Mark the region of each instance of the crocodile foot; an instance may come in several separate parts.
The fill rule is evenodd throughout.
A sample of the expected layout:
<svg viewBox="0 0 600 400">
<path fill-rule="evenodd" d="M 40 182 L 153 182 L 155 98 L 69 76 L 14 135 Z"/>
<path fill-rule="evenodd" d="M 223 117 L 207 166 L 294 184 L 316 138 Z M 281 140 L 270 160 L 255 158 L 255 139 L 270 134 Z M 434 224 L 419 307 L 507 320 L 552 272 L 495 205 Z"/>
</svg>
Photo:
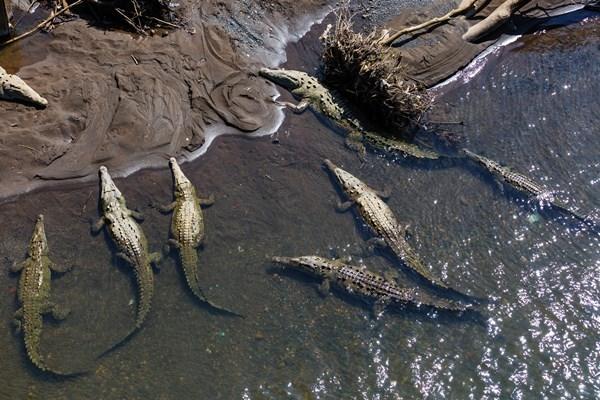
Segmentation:
<svg viewBox="0 0 600 400">
<path fill-rule="evenodd" d="M 50 314 L 55 320 L 60 321 L 64 320 L 70 313 L 71 312 L 69 308 L 59 306 L 54 303 L 48 303 L 43 307 L 42 312 L 44 314 Z"/>
</svg>

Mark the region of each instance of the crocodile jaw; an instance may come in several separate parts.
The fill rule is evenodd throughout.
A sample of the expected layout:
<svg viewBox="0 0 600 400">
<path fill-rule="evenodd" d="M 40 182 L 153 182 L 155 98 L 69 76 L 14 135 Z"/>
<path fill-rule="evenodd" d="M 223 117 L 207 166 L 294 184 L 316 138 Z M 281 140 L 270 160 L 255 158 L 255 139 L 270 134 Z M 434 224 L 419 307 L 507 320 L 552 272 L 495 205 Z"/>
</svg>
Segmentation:
<svg viewBox="0 0 600 400">
<path fill-rule="evenodd" d="M 187 177 L 183 173 L 175 158 L 171 157 L 169 160 L 169 165 L 171 169 L 173 175 L 174 185 L 177 193 L 182 193 L 191 186 L 191 184 Z"/>
<path fill-rule="evenodd" d="M 29 254 L 30 256 L 34 256 L 34 254 L 39 252 L 39 256 L 40 255 L 46 254 L 48 250 L 47 238 L 46 237 L 44 223 L 44 218 L 42 214 L 37 216 L 36 222 L 30 243 Z"/>
<path fill-rule="evenodd" d="M 301 86 L 300 78 L 297 76 L 297 72 L 283 69 L 277 69 L 261 68 L 259 71 L 259 75 L 289 90 L 295 89 Z"/>
<path fill-rule="evenodd" d="M 112 200 L 117 200 L 122 198 L 122 194 L 116 186 L 114 182 L 108 172 L 108 170 L 105 166 L 101 166 L 99 169 L 100 180 L 101 184 L 101 198 L 106 204 Z"/>
<path fill-rule="evenodd" d="M 323 276 L 322 267 L 324 260 L 319 257 L 315 256 L 303 256 L 301 257 L 272 257 L 272 261 L 287 267 L 291 267 L 295 269 L 303 271 L 318 276 Z"/>
<path fill-rule="evenodd" d="M 4 69 L 0 67 L 0 98 L 13 101 L 20 101 L 30 103 L 39 107 L 46 107 L 48 103 L 46 99 L 42 97 L 36 92 L 20 78 L 15 75 L 8 74 Z"/>
</svg>

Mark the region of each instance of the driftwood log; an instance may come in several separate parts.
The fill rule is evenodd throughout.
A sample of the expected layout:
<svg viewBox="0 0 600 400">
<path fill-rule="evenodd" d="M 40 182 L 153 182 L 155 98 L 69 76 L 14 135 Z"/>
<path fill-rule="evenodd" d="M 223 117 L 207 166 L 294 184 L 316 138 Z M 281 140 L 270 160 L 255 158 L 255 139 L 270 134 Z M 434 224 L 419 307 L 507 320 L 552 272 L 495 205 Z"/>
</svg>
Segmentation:
<svg viewBox="0 0 600 400">
<path fill-rule="evenodd" d="M 510 19 L 513 14 L 528 2 L 528 0 L 507 0 L 496 8 L 491 14 L 481 21 L 469 28 L 462 37 L 465 41 L 474 42 L 494 31 L 500 27 Z"/>
<path fill-rule="evenodd" d="M 397 39 L 402 36 L 416 31 L 425 29 L 438 24 L 445 23 L 458 16 L 463 14 L 476 12 L 477 10 L 476 4 L 477 0 L 462 0 L 458 7 L 450 11 L 446 14 L 442 16 L 434 18 L 417 25 L 405 28 L 390 35 L 387 35 L 378 40 L 384 45 L 390 45 Z"/>
</svg>

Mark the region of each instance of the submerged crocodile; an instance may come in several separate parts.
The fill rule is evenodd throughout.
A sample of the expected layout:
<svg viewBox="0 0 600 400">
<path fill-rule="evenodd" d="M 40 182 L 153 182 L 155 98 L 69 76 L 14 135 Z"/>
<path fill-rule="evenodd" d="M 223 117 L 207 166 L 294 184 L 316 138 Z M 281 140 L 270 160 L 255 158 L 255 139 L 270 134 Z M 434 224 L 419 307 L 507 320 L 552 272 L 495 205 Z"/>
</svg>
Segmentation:
<svg viewBox="0 0 600 400">
<path fill-rule="evenodd" d="M 496 178 L 513 188 L 525 194 L 546 202 L 554 207 L 571 215 L 575 218 L 585 223 L 590 224 L 594 223 L 593 219 L 587 216 L 581 214 L 573 210 L 567 205 L 560 202 L 555 199 L 551 191 L 521 173 L 514 171 L 510 168 L 502 165 L 495 161 L 474 153 L 466 148 L 461 150 L 467 157 L 483 167 Z"/>
<path fill-rule="evenodd" d="M 442 280 L 431 273 L 418 255 L 405 239 L 406 228 L 399 224 L 390 208 L 382 199 L 389 197 L 388 193 L 376 191 L 357 178 L 326 159 L 324 163 L 335 177 L 349 200 L 338 206 L 339 211 L 345 211 L 356 205 L 359 214 L 376 236 L 368 240 L 369 244 L 388 248 L 408 267 L 433 284 L 444 289 L 450 289 Z"/>
<path fill-rule="evenodd" d="M 325 116 L 330 122 L 348 132 L 346 139 L 347 146 L 363 155 L 365 151 L 365 144 L 370 147 L 390 153 L 410 156 L 421 159 L 439 159 L 441 155 L 433 151 L 402 140 L 389 138 L 367 131 L 356 118 L 354 118 L 338 97 L 324 86 L 315 78 L 302 71 L 279 69 L 260 68 L 259 75 L 283 87 L 301 100 L 297 105 L 287 102 L 278 102 L 299 114 L 309 107 L 319 114 Z"/>
<path fill-rule="evenodd" d="M 46 99 L 42 97 L 36 92 L 20 78 L 16 75 L 8 74 L 4 68 L 0 67 L 0 98 L 5 100 L 26 102 L 34 105 L 38 107 L 46 107 L 48 103 Z"/>
<path fill-rule="evenodd" d="M 161 259 L 160 253 L 149 253 L 147 240 L 141 228 L 136 221 L 144 220 L 140 212 L 128 209 L 124 197 L 113 181 L 106 167 L 102 165 L 99 169 L 101 187 L 100 194 L 100 202 L 103 215 L 92 227 L 92 232 L 96 233 L 106 227 L 116 246 L 117 250 L 116 256 L 127 262 L 133 269 L 138 287 L 138 303 L 135 327 L 128 333 L 124 339 L 107 350 L 103 354 L 113 349 L 129 337 L 141 327 L 150 309 L 154 290 L 154 279 L 151 264 L 155 266 Z"/>
<path fill-rule="evenodd" d="M 68 312 L 50 301 L 51 281 L 51 271 L 58 272 L 65 272 L 70 268 L 59 266 L 49 259 L 49 249 L 45 232 L 43 215 L 38 215 L 28 250 L 28 256 L 25 261 L 10 268 L 12 272 L 21 272 L 18 291 L 18 299 L 21 306 L 15 314 L 15 327 L 17 332 L 23 332 L 25 345 L 28 357 L 35 366 L 41 370 L 58 375 L 77 375 L 85 372 L 65 372 L 50 368 L 45 362 L 39 351 L 42 332 L 44 314 L 51 314 L 56 320 L 62 320 L 67 316 Z"/>
<path fill-rule="evenodd" d="M 181 264 L 188 286 L 197 298 L 215 308 L 239 316 L 239 314 L 215 304 L 208 300 L 204 294 L 198 282 L 198 259 L 197 250 L 205 236 L 203 216 L 201 206 L 208 206 L 213 204 L 214 200 L 212 196 L 208 198 L 199 198 L 193 185 L 181 170 L 175 158 L 170 158 L 169 163 L 173 175 L 174 195 L 174 202 L 160 208 L 162 212 L 173 212 L 171 227 L 171 237 L 168 242 L 169 246 L 178 250 Z"/>
<path fill-rule="evenodd" d="M 329 292 L 331 284 L 351 294 L 373 303 L 375 314 L 379 314 L 385 307 L 412 304 L 419 306 L 423 305 L 445 310 L 458 311 L 466 311 L 469 307 L 458 302 L 444 299 L 438 299 L 419 292 L 414 289 L 402 287 L 392 280 L 370 271 L 364 267 L 350 265 L 340 260 L 331 260 L 316 256 L 304 256 L 300 257 L 273 257 L 272 261 L 285 266 L 289 266 L 323 279 L 318 289 L 323 295 Z"/>
</svg>

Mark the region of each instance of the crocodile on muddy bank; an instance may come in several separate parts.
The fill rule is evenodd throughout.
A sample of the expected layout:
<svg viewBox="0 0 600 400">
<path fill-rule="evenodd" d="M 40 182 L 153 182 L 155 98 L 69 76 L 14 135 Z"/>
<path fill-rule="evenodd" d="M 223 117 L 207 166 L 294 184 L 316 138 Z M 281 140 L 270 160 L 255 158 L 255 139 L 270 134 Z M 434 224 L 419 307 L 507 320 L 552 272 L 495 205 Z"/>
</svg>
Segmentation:
<svg viewBox="0 0 600 400">
<path fill-rule="evenodd" d="M 427 159 L 434 160 L 443 156 L 439 153 L 400 139 L 393 139 L 366 130 L 358 120 L 352 114 L 348 108 L 336 94 L 328 89 L 314 77 L 304 72 L 295 70 L 260 68 L 259 75 L 289 90 L 300 102 L 295 105 L 288 102 L 278 102 L 297 113 L 301 113 L 309 107 L 316 113 L 325 117 L 330 124 L 347 132 L 346 143 L 347 147 L 356 151 L 362 156 L 365 151 L 365 146 L 384 152 L 413 157 L 419 159 Z"/>
<path fill-rule="evenodd" d="M 198 248 L 202 245 L 205 235 L 204 219 L 202 210 L 202 206 L 211 206 L 214 202 L 213 196 L 206 198 L 198 197 L 195 187 L 183 173 L 175 158 L 170 158 L 169 163 L 173 176 L 174 202 L 160 208 L 161 213 L 173 212 L 170 231 L 171 238 L 167 241 L 169 248 L 177 250 L 186 281 L 191 291 L 199 300 L 208 304 L 215 309 L 239 316 L 239 314 L 211 302 L 204 294 L 199 282 L 198 271 Z"/>
<path fill-rule="evenodd" d="M 408 304 L 416 305 L 417 307 L 426 306 L 443 310 L 456 311 L 465 311 L 471 307 L 452 300 L 435 298 L 411 288 L 402 287 L 392 280 L 371 271 L 364 267 L 353 266 L 339 259 L 331 260 L 316 256 L 303 256 L 301 257 L 273 257 L 272 261 L 281 265 L 296 269 L 322 279 L 319 290 L 323 295 L 328 293 L 332 285 L 346 292 L 372 303 L 374 308 L 374 314 L 377 315 L 389 306 L 404 306 Z"/>
<path fill-rule="evenodd" d="M 125 198 L 115 184 L 105 166 L 101 166 L 99 170 L 100 180 L 100 207 L 103 215 L 92 227 L 92 233 L 98 233 L 101 229 L 106 228 L 117 249 L 116 257 L 120 258 L 132 267 L 138 287 L 138 305 L 135 326 L 124 339 L 110 348 L 105 353 L 111 350 L 128 338 L 141 327 L 150 309 L 154 291 L 154 279 L 151 264 L 156 267 L 161 258 L 160 253 L 149 253 L 146 237 L 136 220 L 143 220 L 141 213 L 127 208 Z"/>
<path fill-rule="evenodd" d="M 18 300 L 21 307 L 16 311 L 14 323 L 16 333 L 23 332 L 26 351 L 29 358 L 36 367 L 43 371 L 58 375 L 65 376 L 79 375 L 86 372 L 65 372 L 48 366 L 40 353 L 40 347 L 43 324 L 43 315 L 49 314 L 57 320 L 62 320 L 68 315 L 69 311 L 61 308 L 50 300 L 51 286 L 51 271 L 62 273 L 68 271 L 69 267 L 59 266 L 49 259 L 49 249 L 45 231 L 43 215 L 38 215 L 25 261 L 21 263 L 16 263 L 10 268 L 11 272 L 21 272 L 18 290 Z"/>
<path fill-rule="evenodd" d="M 8 74 L 4 68 L 0 67 L 0 99 L 25 103 L 33 105 L 39 108 L 43 108 L 47 106 L 48 102 L 45 98 L 42 97 L 18 76 L 12 74 Z"/>
</svg>

